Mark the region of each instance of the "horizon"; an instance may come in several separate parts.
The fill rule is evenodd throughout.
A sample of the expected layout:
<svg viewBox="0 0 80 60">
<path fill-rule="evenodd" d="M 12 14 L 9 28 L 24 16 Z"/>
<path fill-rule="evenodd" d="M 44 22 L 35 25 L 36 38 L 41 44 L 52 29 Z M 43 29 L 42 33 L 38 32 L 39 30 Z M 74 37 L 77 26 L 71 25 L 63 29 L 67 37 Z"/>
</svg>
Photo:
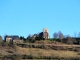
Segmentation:
<svg viewBox="0 0 80 60">
<path fill-rule="evenodd" d="M 33 34 L 37 33 L 42 32 L 43 27 L 44 28 L 48 28 L 51 39 L 53 37 L 53 33 L 56 32 L 60 31 L 65 35 L 75 36 L 73 35 L 75 34 L 79 35 L 78 34 L 80 31 L 80 0 L 66 0 L 68 1 L 60 0 L 42 0 L 38 1 L 36 0 L 32 1 L 34 0 L 28 0 L 30 1 L 26 0 L 22 1 L 23 0 L 2 0 L 4 1 L 0 1 L 0 9 L 1 7 L 0 12 L 0 34 L 2 37 L 7 34 L 8 35 L 15 35 L 24 36 L 26 38 L 29 34 Z"/>
</svg>

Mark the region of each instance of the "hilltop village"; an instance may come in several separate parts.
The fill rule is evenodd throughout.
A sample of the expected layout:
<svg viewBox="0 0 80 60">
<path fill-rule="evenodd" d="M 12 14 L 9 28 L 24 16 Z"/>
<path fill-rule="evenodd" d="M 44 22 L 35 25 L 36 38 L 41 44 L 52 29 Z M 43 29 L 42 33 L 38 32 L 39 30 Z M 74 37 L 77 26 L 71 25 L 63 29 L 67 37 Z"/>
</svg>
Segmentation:
<svg viewBox="0 0 80 60">
<path fill-rule="evenodd" d="M 1 36 L 0 37 L 0 49 L 1 47 L 0 52 L 0 60 L 19 60 L 23 59 L 21 60 L 30 59 L 38 59 L 36 60 L 41 59 L 47 59 L 51 60 L 50 59 L 54 60 L 52 59 L 63 60 L 80 60 L 80 36 L 78 37 L 73 37 L 69 36 L 69 35 L 65 37 L 63 33 L 59 31 L 57 34 L 56 31 L 53 35 L 53 38 L 50 38 L 49 33 L 47 28 L 45 28 L 42 30 L 43 31 L 37 34 L 30 35 L 26 38 L 25 38 L 22 36 L 19 37 L 18 35 L 5 35 L 3 40 Z"/>
<path fill-rule="evenodd" d="M 29 36 L 26 38 L 13 35 L 9 36 L 10 35 L 6 35 L 4 38 L 4 41 L 10 43 L 8 42 L 13 41 L 15 43 L 23 43 L 24 40 L 32 39 L 33 41 L 36 40 L 40 40 L 49 39 L 49 35 L 48 30 L 47 28 L 44 28 L 42 32 L 38 34 L 34 34 L 33 36 Z"/>
<path fill-rule="evenodd" d="M 25 38 L 22 36 L 19 37 L 18 35 L 6 35 L 4 36 L 4 40 L 2 41 L 9 43 L 11 41 L 14 43 L 22 43 L 29 42 L 33 43 L 37 41 L 43 40 L 47 40 L 59 42 L 63 43 L 72 44 L 80 44 L 80 36 L 78 37 L 72 37 L 68 35 L 65 37 L 62 32 L 59 31 L 59 33 L 54 32 L 56 33 L 53 34 L 53 38 L 50 38 L 49 33 L 47 28 L 43 28 L 42 32 L 41 32 L 37 34 L 30 35 L 26 38 Z"/>
</svg>

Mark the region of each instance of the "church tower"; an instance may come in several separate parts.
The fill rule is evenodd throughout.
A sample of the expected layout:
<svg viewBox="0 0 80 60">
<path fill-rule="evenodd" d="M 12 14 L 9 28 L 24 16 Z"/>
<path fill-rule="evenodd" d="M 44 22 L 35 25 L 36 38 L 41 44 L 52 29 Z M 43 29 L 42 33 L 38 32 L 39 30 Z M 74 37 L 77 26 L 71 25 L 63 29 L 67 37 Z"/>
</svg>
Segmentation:
<svg viewBox="0 0 80 60">
<path fill-rule="evenodd" d="M 49 33 L 47 28 L 43 28 L 43 37 L 44 39 L 48 39 L 49 37 Z"/>
</svg>

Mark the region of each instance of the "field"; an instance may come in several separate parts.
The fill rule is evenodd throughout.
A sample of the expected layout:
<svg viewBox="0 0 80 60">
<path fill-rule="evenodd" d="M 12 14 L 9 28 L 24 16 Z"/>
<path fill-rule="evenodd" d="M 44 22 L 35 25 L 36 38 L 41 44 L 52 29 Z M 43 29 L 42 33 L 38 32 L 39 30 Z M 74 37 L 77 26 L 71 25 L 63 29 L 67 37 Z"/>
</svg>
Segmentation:
<svg viewBox="0 0 80 60">
<path fill-rule="evenodd" d="M 16 60 L 19 60 L 19 58 L 22 59 L 59 59 L 57 60 L 62 59 L 66 60 L 70 60 L 74 59 L 72 60 L 78 59 L 79 60 L 80 58 L 80 50 L 79 49 L 77 50 L 76 51 L 76 47 L 79 47 L 80 48 L 80 46 L 78 45 L 72 45 L 60 44 L 56 45 L 58 44 L 45 44 L 47 43 L 43 44 L 39 44 L 35 43 L 36 44 L 30 43 L 32 44 L 27 43 L 26 44 L 22 44 L 22 45 L 26 45 L 28 47 L 23 47 L 15 45 L 17 46 L 13 47 L 15 48 L 7 46 L 1 47 L 0 48 L 1 48 L 0 51 L 0 56 L 1 58 L 5 56 L 8 56 L 5 58 L 9 57 L 13 57 L 13 55 L 19 56 L 18 57 L 18 59 Z M 56 49 L 52 48 L 54 47 L 58 48 Z M 64 50 L 64 47 L 68 48 Z M 70 49 L 72 50 L 67 50 Z"/>
<path fill-rule="evenodd" d="M 57 50 L 59 51 L 50 49 L 49 50 L 47 49 L 48 50 L 44 49 L 34 48 L 24 48 L 18 47 L 19 50 L 16 52 L 19 54 L 29 54 L 27 55 L 32 54 L 34 56 L 50 56 L 61 57 L 59 58 L 64 57 L 64 58 L 75 57 L 80 57 L 80 55 L 77 54 L 80 52 L 69 51 L 65 51 Z"/>
</svg>

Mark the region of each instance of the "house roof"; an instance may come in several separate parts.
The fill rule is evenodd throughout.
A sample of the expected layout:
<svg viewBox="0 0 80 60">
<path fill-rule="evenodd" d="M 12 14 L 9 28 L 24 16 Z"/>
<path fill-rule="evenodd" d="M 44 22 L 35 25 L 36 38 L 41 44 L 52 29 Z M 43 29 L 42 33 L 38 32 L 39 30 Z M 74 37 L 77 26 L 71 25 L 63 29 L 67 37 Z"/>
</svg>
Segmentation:
<svg viewBox="0 0 80 60">
<path fill-rule="evenodd" d="M 6 38 L 12 38 L 12 40 L 19 39 L 19 36 L 15 35 L 10 35 L 12 36 L 6 36 Z"/>
</svg>

